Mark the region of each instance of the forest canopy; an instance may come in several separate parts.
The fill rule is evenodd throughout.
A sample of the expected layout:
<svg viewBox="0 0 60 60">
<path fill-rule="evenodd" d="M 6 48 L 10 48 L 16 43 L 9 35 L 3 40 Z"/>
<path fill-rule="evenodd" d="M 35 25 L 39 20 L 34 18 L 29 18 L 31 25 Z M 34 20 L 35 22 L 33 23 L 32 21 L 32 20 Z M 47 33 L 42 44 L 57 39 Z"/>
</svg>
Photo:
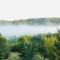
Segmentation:
<svg viewBox="0 0 60 60">
<path fill-rule="evenodd" d="M 21 58 L 19 59 L 26 60 L 47 60 L 45 59 L 50 60 L 60 60 L 60 32 L 59 29 L 57 33 L 53 33 L 52 35 L 52 33 L 44 34 L 40 34 L 32 36 L 28 35 L 20 36 L 21 37 L 17 38 L 17 42 L 15 39 L 16 42 L 13 42 L 9 40 L 7 40 L 7 38 L 1 34 L 0 35 L 0 60 L 8 59 L 10 55 L 11 52 L 18 52 L 19 54 L 17 55 Z"/>
</svg>

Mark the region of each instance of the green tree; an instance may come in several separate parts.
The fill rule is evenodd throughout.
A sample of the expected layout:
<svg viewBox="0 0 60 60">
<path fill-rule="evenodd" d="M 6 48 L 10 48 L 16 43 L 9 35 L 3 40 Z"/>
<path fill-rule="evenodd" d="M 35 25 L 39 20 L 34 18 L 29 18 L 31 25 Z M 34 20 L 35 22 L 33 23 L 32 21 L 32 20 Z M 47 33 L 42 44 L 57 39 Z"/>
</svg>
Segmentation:
<svg viewBox="0 0 60 60">
<path fill-rule="evenodd" d="M 0 34 L 0 60 L 4 60 L 6 49 L 6 38 Z"/>
<path fill-rule="evenodd" d="M 55 45 L 57 41 L 57 37 L 52 35 L 48 37 L 46 35 L 44 38 L 44 44 L 46 52 L 45 55 L 49 58 L 51 59 L 49 60 L 55 60 L 57 56 L 56 49 Z"/>
<path fill-rule="evenodd" d="M 30 36 L 26 35 L 19 38 L 19 51 L 21 55 L 19 56 L 23 58 L 23 60 L 32 60 L 33 54 L 34 50 L 33 52 L 34 48 L 33 50 L 31 39 L 33 38 Z"/>
</svg>

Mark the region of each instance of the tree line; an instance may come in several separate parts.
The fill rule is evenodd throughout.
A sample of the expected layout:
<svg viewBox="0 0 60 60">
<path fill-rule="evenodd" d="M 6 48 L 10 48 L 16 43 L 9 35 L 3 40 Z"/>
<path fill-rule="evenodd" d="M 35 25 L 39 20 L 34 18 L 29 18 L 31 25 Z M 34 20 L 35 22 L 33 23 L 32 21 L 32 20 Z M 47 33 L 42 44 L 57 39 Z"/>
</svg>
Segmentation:
<svg viewBox="0 0 60 60">
<path fill-rule="evenodd" d="M 9 44 L 7 41 L 6 37 L 1 34 L 0 35 L 0 60 L 3 60 L 8 58 L 10 54 L 10 52 L 17 52 L 20 54 L 18 56 L 22 58 L 22 60 L 60 60 L 60 31 L 59 29 L 57 33 L 52 33 L 54 34 L 50 33 L 44 34 L 40 34 L 32 36 L 28 35 L 20 36 L 17 40 L 19 41 L 17 43 L 10 45 Z"/>
</svg>

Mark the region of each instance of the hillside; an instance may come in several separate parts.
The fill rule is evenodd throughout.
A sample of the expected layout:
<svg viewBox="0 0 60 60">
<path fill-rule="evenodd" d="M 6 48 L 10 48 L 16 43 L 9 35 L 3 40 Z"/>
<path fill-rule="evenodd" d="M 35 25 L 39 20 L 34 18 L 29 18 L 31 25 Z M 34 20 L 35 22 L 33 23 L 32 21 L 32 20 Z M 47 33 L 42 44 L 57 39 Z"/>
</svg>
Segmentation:
<svg viewBox="0 0 60 60">
<path fill-rule="evenodd" d="M 32 19 L 20 20 L 8 21 L 1 20 L 0 23 L 0 25 L 9 24 L 17 25 L 21 24 L 25 24 L 34 25 L 60 25 L 60 18 L 30 18 Z"/>
</svg>

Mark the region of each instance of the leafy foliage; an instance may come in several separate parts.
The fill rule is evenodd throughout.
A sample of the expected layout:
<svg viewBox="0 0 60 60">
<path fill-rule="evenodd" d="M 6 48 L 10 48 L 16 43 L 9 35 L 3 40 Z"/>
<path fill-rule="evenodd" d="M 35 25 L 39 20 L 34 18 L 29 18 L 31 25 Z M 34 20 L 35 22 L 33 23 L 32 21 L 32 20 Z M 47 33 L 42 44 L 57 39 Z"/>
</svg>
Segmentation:
<svg viewBox="0 0 60 60">
<path fill-rule="evenodd" d="M 0 60 L 3 60 L 5 56 L 6 50 L 6 38 L 0 34 Z"/>
<path fill-rule="evenodd" d="M 14 43 L 10 42 L 10 43 L 7 41 L 5 37 L 0 34 L 0 60 L 4 60 L 4 58 L 7 58 L 9 56 L 10 52 L 17 52 L 20 54 L 18 56 L 23 60 L 60 60 L 60 31 L 56 32 L 58 33 L 50 34 L 52 33 L 44 34 L 40 34 L 32 36 L 27 35 L 21 36 L 16 40 L 19 40 Z M 7 42 L 8 42 L 8 43 L 7 44 Z"/>
</svg>

